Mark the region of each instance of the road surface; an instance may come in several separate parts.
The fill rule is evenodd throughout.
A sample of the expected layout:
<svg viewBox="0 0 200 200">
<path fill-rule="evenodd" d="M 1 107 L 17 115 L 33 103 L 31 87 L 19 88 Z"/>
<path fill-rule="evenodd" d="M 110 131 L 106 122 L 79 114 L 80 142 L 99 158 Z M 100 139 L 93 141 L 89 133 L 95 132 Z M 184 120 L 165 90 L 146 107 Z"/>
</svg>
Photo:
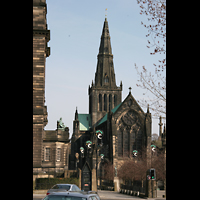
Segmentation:
<svg viewBox="0 0 200 200">
<path fill-rule="evenodd" d="M 129 200 L 133 199 L 131 200 L 138 199 L 136 200 L 142 199 L 140 200 L 144 199 L 139 197 L 127 195 L 126 194 L 122 194 L 118 192 L 103 190 L 98 190 L 98 194 L 102 200 Z M 46 195 L 47 194 L 33 194 L 33 200 L 39 200 L 43 199 Z M 164 198 L 158 198 L 161 196 L 159 196 L 155 199 L 158 200 L 167 200 Z M 164 195 L 164 190 L 163 193 Z M 152 200 L 154 199 L 153 197 Z"/>
</svg>

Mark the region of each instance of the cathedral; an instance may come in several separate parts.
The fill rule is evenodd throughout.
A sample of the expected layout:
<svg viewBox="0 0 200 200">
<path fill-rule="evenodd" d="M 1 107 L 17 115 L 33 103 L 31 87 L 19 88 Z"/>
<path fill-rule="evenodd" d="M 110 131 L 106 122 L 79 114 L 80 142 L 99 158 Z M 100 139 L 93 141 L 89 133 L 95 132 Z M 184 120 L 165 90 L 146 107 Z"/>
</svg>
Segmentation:
<svg viewBox="0 0 200 200">
<path fill-rule="evenodd" d="M 151 153 L 150 155 L 151 141 L 151 114 L 148 107 L 146 112 L 143 111 L 131 93 L 131 87 L 129 93 L 126 98 L 122 101 L 122 90 L 123 86 L 122 81 L 118 87 L 116 84 L 115 73 L 113 59 L 108 22 L 107 18 L 105 18 L 101 38 L 98 56 L 97 57 L 97 64 L 94 82 L 88 87 L 89 105 L 89 114 L 80 114 L 76 108 L 73 124 L 73 134 L 71 140 L 71 153 L 69 156 L 69 169 L 82 170 L 86 169 L 94 172 L 92 175 L 91 180 L 95 180 L 102 175 L 102 170 L 101 161 L 103 157 L 104 162 L 111 162 L 116 169 L 120 166 L 124 159 L 133 158 L 133 151 L 136 150 L 139 154 L 142 150 L 142 148 L 146 148 L 150 160 Z M 97 134 L 100 130 L 102 134 L 102 139 L 98 139 Z M 90 148 L 89 150 L 86 143 L 91 142 Z M 87 189 L 83 184 L 82 188 Z"/>
<path fill-rule="evenodd" d="M 103 174 L 104 163 L 112 163 L 117 175 L 117 170 L 124 161 L 128 159 L 133 159 L 133 152 L 137 152 L 140 156 L 144 150 L 147 157 L 147 164 L 150 168 L 151 156 L 151 140 L 152 118 L 148 106 L 146 112 L 143 111 L 131 92 L 131 86 L 129 92 L 123 101 L 122 96 L 123 85 L 121 80 L 119 87 L 116 82 L 110 34 L 107 17 L 105 18 L 102 31 L 99 50 L 97 57 L 97 64 L 94 81 L 88 86 L 89 108 L 89 113 L 79 113 L 76 107 L 73 123 L 73 133 L 71 139 L 69 139 L 69 128 L 64 125 L 61 117 L 57 122 L 57 126 L 56 130 L 43 130 L 48 122 L 47 117 L 47 107 L 45 104 L 45 63 L 46 59 L 50 54 L 50 48 L 47 44 L 50 39 L 50 30 L 47 29 L 46 16 L 47 11 L 46 6 L 46 0 L 33 0 L 33 176 L 38 177 L 45 177 L 46 169 L 48 169 L 48 174 L 52 173 L 52 177 L 59 172 L 68 178 L 71 172 L 78 173 L 80 181 L 79 187 L 84 190 L 96 190 L 99 183 L 99 179 Z M 163 134 L 161 129 L 162 123 L 160 118 L 160 133 L 164 146 L 166 143 L 166 130 Z"/>
</svg>

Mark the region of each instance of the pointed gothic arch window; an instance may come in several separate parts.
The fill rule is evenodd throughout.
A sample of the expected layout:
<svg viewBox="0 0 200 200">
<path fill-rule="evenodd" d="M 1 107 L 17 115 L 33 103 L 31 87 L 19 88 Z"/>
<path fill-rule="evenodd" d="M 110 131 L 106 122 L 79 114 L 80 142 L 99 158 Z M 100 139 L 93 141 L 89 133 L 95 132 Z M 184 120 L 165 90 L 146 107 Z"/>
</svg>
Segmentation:
<svg viewBox="0 0 200 200">
<path fill-rule="evenodd" d="M 125 129 L 123 133 L 123 155 L 124 157 L 128 157 L 129 151 L 129 130 Z"/>
<path fill-rule="evenodd" d="M 112 94 L 109 94 L 109 111 L 111 111 L 112 107 Z"/>
<path fill-rule="evenodd" d="M 115 93 L 114 98 L 114 107 L 118 106 L 117 105 L 117 95 Z"/>
<path fill-rule="evenodd" d="M 123 156 L 123 130 L 119 129 L 117 132 L 118 140 L 118 156 L 121 157 Z"/>
<path fill-rule="evenodd" d="M 99 94 L 99 111 L 102 111 L 102 96 L 103 95 Z"/>
<path fill-rule="evenodd" d="M 107 94 L 104 94 L 104 111 L 107 111 Z"/>
</svg>

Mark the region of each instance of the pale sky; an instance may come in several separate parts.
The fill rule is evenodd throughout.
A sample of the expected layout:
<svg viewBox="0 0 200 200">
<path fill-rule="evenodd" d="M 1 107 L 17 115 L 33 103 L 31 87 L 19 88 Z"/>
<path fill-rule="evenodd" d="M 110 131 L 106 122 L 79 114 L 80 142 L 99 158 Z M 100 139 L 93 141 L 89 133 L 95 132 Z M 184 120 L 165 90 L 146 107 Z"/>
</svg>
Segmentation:
<svg viewBox="0 0 200 200">
<path fill-rule="evenodd" d="M 47 0 L 47 22 L 50 33 L 50 40 L 48 44 L 51 54 L 46 60 L 46 71 L 45 94 L 48 116 L 48 123 L 44 130 L 56 130 L 57 121 L 61 116 L 65 126 L 69 126 L 70 138 L 73 132 L 73 123 L 76 106 L 78 107 L 78 113 L 89 113 L 89 106 L 88 87 L 94 80 L 97 63 L 97 57 L 99 49 L 101 35 L 105 18 L 105 10 L 107 7 L 107 18 L 111 39 L 111 43 L 116 81 L 117 86 L 119 86 L 121 79 L 123 84 L 122 101 L 125 99 L 129 92 L 129 87 L 132 87 L 132 95 L 136 100 L 140 100 L 146 98 L 144 90 L 136 86 L 137 80 L 139 79 L 134 64 L 135 63 L 140 67 L 144 66 L 154 74 L 155 69 L 152 63 L 157 63 L 158 60 L 163 58 L 163 56 L 157 55 L 149 55 L 154 50 L 146 47 L 148 44 L 146 36 L 149 32 L 141 25 L 141 21 L 148 23 L 147 16 L 140 15 L 140 9 L 136 0 L 103 0 L 99 1 L 89 0 Z M 158 119 L 152 118 L 152 133 L 158 133 Z M 142 107 L 145 113 L 148 108 Z"/>
</svg>

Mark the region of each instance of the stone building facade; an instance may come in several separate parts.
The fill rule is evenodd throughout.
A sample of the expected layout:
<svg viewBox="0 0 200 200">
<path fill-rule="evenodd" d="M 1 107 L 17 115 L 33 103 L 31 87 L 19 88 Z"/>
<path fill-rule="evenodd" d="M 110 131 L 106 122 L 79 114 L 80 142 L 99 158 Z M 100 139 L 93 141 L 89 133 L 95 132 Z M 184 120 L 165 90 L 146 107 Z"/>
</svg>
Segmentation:
<svg viewBox="0 0 200 200">
<path fill-rule="evenodd" d="M 69 135 L 69 128 L 65 126 L 63 122 L 61 117 L 57 122 L 57 129 L 55 130 L 44 130 L 42 148 L 42 168 L 48 169 L 48 173 L 50 169 L 50 173 L 55 174 L 53 175 L 58 174 L 60 175 L 64 173 L 64 169 L 68 169 L 69 161 L 69 152 L 67 152 L 71 149 L 69 148 L 70 144 Z"/>
<path fill-rule="evenodd" d="M 50 30 L 48 30 L 46 17 L 47 11 L 47 7 L 46 0 L 33 0 L 33 173 L 34 177 L 45 177 L 45 173 L 52 174 L 53 177 L 58 173 L 64 173 L 64 168 L 67 169 L 69 159 L 68 157 L 70 148 L 69 137 L 69 128 L 65 126 L 61 119 L 57 121 L 57 130 L 44 130 L 44 127 L 48 124 L 47 115 L 47 107 L 45 104 L 45 67 L 46 59 L 50 54 L 50 48 L 47 43 L 50 39 Z"/>
<path fill-rule="evenodd" d="M 47 44 L 50 39 L 50 32 L 47 28 L 46 16 L 47 12 L 46 5 L 46 0 L 33 0 L 33 167 L 36 168 L 41 167 L 42 161 L 42 144 L 43 130 L 47 123 L 47 106 L 45 106 L 45 65 L 46 59 L 50 54 L 50 48 Z"/>
</svg>

